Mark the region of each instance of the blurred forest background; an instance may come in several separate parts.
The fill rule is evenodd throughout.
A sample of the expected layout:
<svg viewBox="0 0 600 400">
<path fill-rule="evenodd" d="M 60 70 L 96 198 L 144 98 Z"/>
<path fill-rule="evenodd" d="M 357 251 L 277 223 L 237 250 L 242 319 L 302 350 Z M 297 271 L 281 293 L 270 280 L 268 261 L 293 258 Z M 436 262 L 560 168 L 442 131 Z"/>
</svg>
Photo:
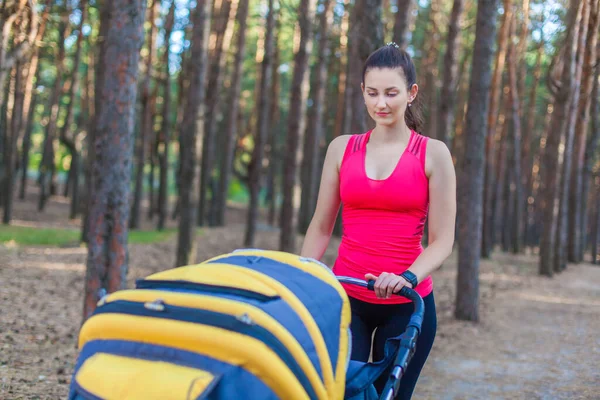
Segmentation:
<svg viewBox="0 0 600 400">
<path fill-rule="evenodd" d="M 453 153 L 458 176 L 458 242 L 459 260 L 457 318 L 477 320 L 477 286 L 479 257 L 488 258 L 493 250 L 539 255 L 539 274 L 550 276 L 565 270 L 567 262 L 598 261 L 600 193 L 598 74 L 599 0 L 453 0 L 197 0 L 39 0 L 3 0 L 0 5 L 0 201 L 4 224 L 11 225 L 15 202 L 25 201 L 28 193 L 36 193 L 37 212 L 42 214 L 53 195 L 70 198 L 70 218 L 81 218 L 81 241 L 88 243 L 86 315 L 92 310 L 99 290 L 113 291 L 124 285 L 128 262 L 127 241 L 149 220 L 157 231 L 177 231 L 177 248 L 168 267 L 195 262 L 196 227 L 223 226 L 227 205 L 243 206 L 247 216 L 243 246 L 252 247 L 262 231 L 279 228 L 279 249 L 297 252 L 296 234 L 305 232 L 315 206 L 322 162 L 327 144 L 337 135 L 364 132 L 372 125 L 364 109 L 360 87 L 362 64 L 370 52 L 392 40 L 408 50 L 416 64 L 426 123 L 423 134 L 444 141 Z M 4 225 L 4 241 L 33 233 Z"/>
<path fill-rule="evenodd" d="M 458 180 L 457 250 L 434 276 L 439 333 L 414 395 L 421 399 L 597 399 L 600 392 L 597 363 L 600 302 L 599 246 L 600 242 L 599 0 L 0 0 L 0 265 L 0 399 L 65 398 L 77 354 L 76 343 L 81 321 L 92 313 L 100 295 L 133 285 L 135 280 L 172 267 L 202 261 L 244 246 L 296 252 L 314 210 L 325 149 L 334 136 L 367 131 L 372 125 L 364 109 L 360 86 L 362 63 L 371 52 L 392 40 L 408 51 L 415 61 L 425 119 L 423 134 L 446 142 L 453 156 Z M 331 266 L 335 259 L 341 228 L 339 222 L 323 261 Z"/>
</svg>

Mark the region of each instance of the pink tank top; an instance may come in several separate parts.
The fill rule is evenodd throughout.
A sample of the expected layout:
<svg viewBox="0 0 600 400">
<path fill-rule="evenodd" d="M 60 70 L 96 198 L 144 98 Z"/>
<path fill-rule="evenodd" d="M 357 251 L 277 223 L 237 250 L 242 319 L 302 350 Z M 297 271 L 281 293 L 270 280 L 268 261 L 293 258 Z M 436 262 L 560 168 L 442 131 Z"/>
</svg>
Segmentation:
<svg viewBox="0 0 600 400">
<path fill-rule="evenodd" d="M 408 144 L 391 175 L 387 179 L 379 180 L 371 179 L 366 174 L 365 168 L 366 146 L 372 131 L 363 134 L 354 135 L 350 138 L 345 151 L 340 169 L 340 195 L 343 206 L 342 213 L 343 234 L 336 261 L 333 268 L 334 274 L 364 279 L 365 273 L 372 273 L 377 276 L 383 272 L 399 274 L 407 270 L 422 252 L 423 248 L 421 244 L 429 203 L 428 178 L 425 172 L 425 157 L 428 138 L 412 131 Z M 389 299 L 378 299 L 373 291 L 353 285 L 343 285 L 348 295 L 357 299 L 371 303 L 388 304 L 396 304 L 410 302 L 403 297 L 395 296 Z M 428 295 L 434 289 L 430 275 L 418 284 L 416 291 L 422 296 Z"/>
</svg>

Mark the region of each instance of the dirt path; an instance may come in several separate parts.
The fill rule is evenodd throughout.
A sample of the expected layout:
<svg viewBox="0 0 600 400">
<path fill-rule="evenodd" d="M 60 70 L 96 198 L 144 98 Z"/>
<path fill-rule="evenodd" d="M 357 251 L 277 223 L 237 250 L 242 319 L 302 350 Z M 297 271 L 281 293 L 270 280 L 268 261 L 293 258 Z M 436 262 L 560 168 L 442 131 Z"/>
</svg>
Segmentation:
<svg viewBox="0 0 600 400">
<path fill-rule="evenodd" d="M 481 264 L 481 323 L 475 324 L 456 321 L 452 318 L 456 261 L 455 256 L 434 275 L 439 324 L 437 339 L 413 398 L 422 399 L 600 399 L 600 267 L 585 264 L 570 266 L 566 272 L 553 279 L 537 277 L 537 258 L 533 256 L 515 256 L 499 253 Z M 81 316 L 84 269 L 86 250 L 78 247 L 64 248 L 16 247 L 0 245 L 0 399 L 65 399 L 77 352 L 75 347 Z M 172 267 L 176 242 L 172 239 L 158 245 L 130 245 L 130 262 L 129 285 L 137 278 Z M 227 214 L 230 224 L 227 228 L 207 229 L 198 239 L 200 260 L 240 247 L 243 239 L 243 211 L 233 209 Z M 50 212 L 43 217 L 17 204 L 21 224 L 42 222 L 45 226 L 58 226 L 66 220 L 68 205 L 51 201 Z M 276 249 L 278 241 L 278 232 L 262 230 L 256 247 Z M 333 261 L 338 243 L 333 241 L 324 259 L 328 264 Z"/>
</svg>

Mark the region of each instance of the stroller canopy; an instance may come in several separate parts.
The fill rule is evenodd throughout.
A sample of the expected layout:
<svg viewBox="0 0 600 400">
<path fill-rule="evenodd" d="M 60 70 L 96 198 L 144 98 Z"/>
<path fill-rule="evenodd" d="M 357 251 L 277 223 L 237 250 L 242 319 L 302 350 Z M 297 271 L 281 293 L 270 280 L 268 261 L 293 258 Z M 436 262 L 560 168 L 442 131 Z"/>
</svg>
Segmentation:
<svg viewBox="0 0 600 400">
<path fill-rule="evenodd" d="M 254 250 L 240 250 L 211 259 L 200 264 L 167 270 L 137 281 L 135 289 L 116 292 L 101 300 L 96 311 L 82 326 L 79 341 L 80 352 L 72 380 L 69 399 L 314 399 L 342 399 L 346 390 L 346 379 L 350 353 L 350 306 L 345 292 L 329 269 L 317 261 L 282 252 Z"/>
</svg>

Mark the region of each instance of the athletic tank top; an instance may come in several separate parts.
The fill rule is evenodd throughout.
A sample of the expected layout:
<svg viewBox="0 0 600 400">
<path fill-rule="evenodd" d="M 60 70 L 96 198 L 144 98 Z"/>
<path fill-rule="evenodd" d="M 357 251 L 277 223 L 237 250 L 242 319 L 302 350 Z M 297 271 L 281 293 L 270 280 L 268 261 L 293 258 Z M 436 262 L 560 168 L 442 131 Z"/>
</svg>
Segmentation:
<svg viewBox="0 0 600 400">
<path fill-rule="evenodd" d="M 368 177 L 365 169 L 366 147 L 372 131 L 363 134 L 351 136 L 347 144 L 340 169 L 340 195 L 342 203 L 342 239 L 333 269 L 335 274 L 363 279 L 366 273 L 372 273 L 377 276 L 384 272 L 399 274 L 407 270 L 422 252 L 423 248 L 421 244 L 429 203 L 428 178 L 425 172 L 425 157 L 428 138 L 412 131 L 408 144 L 391 175 L 387 179 L 377 180 Z M 378 299 L 373 291 L 353 285 L 343 285 L 348 295 L 354 298 L 371 303 L 388 304 L 396 304 L 410 302 L 401 296 L 393 296 L 389 299 Z M 417 285 L 416 291 L 423 297 L 432 292 L 433 284 L 430 275 Z"/>
</svg>

